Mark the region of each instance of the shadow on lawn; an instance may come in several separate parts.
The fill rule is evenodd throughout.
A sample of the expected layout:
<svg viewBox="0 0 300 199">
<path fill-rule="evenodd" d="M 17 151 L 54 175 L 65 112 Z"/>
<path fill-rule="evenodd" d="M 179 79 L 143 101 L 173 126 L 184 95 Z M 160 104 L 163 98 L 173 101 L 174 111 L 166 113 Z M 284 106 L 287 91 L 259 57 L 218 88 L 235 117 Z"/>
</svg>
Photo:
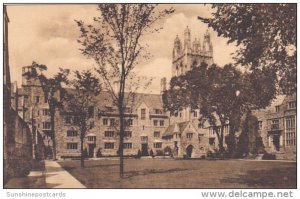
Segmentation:
<svg viewBox="0 0 300 199">
<path fill-rule="evenodd" d="M 247 171 L 247 173 L 239 175 L 235 177 L 224 178 L 219 181 L 222 183 L 234 183 L 245 184 L 250 187 L 257 188 L 296 188 L 296 172 L 295 168 L 289 167 L 285 168 L 276 168 L 268 170 L 251 170 Z"/>
<path fill-rule="evenodd" d="M 99 168 L 112 167 L 119 166 L 119 164 L 106 164 L 104 165 L 85 165 L 85 168 Z M 63 166 L 64 169 L 68 171 L 71 171 L 77 169 L 81 169 L 80 165 L 78 166 Z"/>
<path fill-rule="evenodd" d="M 125 180 L 127 178 L 131 178 L 137 176 L 153 174 L 157 174 L 170 173 L 182 171 L 185 171 L 189 169 L 182 169 L 176 168 L 174 169 L 170 169 L 166 170 L 160 169 L 147 169 L 140 171 L 133 171 L 125 172 L 125 177 L 124 175 Z"/>
</svg>

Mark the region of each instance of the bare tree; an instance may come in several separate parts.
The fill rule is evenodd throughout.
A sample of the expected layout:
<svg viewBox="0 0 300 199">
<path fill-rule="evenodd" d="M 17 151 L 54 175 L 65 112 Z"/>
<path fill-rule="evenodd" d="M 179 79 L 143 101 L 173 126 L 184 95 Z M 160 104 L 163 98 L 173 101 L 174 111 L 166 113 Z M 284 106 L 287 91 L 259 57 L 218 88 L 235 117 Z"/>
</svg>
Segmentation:
<svg viewBox="0 0 300 199">
<path fill-rule="evenodd" d="M 67 95 L 67 111 L 70 111 L 74 117 L 72 122 L 77 126 L 78 126 L 80 131 L 81 151 L 81 167 L 84 168 L 84 151 L 83 146 L 84 140 L 86 136 L 86 133 L 89 129 L 90 124 L 93 123 L 94 108 L 97 103 L 96 96 L 100 94 L 101 86 L 99 80 L 96 76 L 91 73 L 92 72 L 88 70 L 83 72 L 76 71 L 74 72 L 75 76 L 74 80 L 70 81 L 70 87 L 74 88 L 73 92 L 69 92 Z"/>
<path fill-rule="evenodd" d="M 154 23 L 162 18 L 166 15 L 172 13 L 173 9 L 157 11 L 157 5 L 149 4 L 99 4 L 98 9 L 100 12 L 100 17 L 94 17 L 94 25 L 85 25 L 83 21 L 76 21 L 80 29 L 81 34 L 78 41 L 83 47 L 81 50 L 84 55 L 95 60 L 98 65 L 98 72 L 103 80 L 105 88 L 110 92 L 112 97 L 117 103 L 119 115 L 120 135 L 119 151 L 120 159 L 120 177 L 123 178 L 124 173 L 123 150 L 124 126 L 124 104 L 125 90 L 127 79 L 141 58 L 147 58 L 147 54 L 145 54 L 146 46 L 141 44 L 141 37 L 147 33 L 153 33 L 158 31 L 160 29 L 153 27 Z M 118 88 L 114 89 L 114 83 L 117 83 Z"/>
</svg>

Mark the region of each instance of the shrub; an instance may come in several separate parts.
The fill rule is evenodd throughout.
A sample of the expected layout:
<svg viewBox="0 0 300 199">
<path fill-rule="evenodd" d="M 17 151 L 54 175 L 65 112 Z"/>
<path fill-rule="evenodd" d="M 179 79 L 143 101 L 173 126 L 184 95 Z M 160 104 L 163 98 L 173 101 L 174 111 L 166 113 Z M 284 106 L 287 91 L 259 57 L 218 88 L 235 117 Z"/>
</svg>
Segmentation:
<svg viewBox="0 0 300 199">
<path fill-rule="evenodd" d="M 152 149 L 150 151 L 150 155 L 153 159 L 155 155 L 154 154 L 154 153 Z"/>
<path fill-rule="evenodd" d="M 161 150 L 156 150 L 156 155 L 159 156 L 164 156 L 164 152 Z"/>
<path fill-rule="evenodd" d="M 265 153 L 262 158 L 264 160 L 276 160 L 276 155 L 274 154 Z"/>
<path fill-rule="evenodd" d="M 136 156 L 137 159 L 140 159 L 142 155 L 141 150 L 139 149 Z"/>
<path fill-rule="evenodd" d="M 101 149 L 102 148 L 99 148 L 96 155 L 97 157 L 101 157 L 102 156 Z"/>
</svg>

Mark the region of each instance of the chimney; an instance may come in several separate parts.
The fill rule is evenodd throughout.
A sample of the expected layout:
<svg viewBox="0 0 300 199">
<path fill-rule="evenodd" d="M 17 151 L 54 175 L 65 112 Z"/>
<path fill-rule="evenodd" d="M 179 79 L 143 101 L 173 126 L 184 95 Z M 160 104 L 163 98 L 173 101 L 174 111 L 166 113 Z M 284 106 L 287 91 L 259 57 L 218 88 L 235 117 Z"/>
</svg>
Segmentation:
<svg viewBox="0 0 300 199">
<path fill-rule="evenodd" d="M 120 82 L 118 81 L 114 81 L 113 84 L 113 89 L 115 93 L 118 93 L 119 92 Z"/>
</svg>

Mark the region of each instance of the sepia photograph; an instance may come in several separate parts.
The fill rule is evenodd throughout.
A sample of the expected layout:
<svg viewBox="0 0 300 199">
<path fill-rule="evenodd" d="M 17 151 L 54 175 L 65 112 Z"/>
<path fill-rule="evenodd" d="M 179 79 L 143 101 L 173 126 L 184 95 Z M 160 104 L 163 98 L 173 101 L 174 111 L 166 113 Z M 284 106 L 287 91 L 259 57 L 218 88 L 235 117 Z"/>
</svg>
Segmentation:
<svg viewBox="0 0 300 199">
<path fill-rule="evenodd" d="M 3 189 L 218 189 L 297 189 L 297 43 L 297 3 L 292 3 L 189 3 L 160 3 L 156 4 L 140 3 L 65 3 L 61 4 L 23 3 L 3 3 L 3 141 Z M 275 192 L 274 198 L 293 197 L 286 192 Z"/>
</svg>

